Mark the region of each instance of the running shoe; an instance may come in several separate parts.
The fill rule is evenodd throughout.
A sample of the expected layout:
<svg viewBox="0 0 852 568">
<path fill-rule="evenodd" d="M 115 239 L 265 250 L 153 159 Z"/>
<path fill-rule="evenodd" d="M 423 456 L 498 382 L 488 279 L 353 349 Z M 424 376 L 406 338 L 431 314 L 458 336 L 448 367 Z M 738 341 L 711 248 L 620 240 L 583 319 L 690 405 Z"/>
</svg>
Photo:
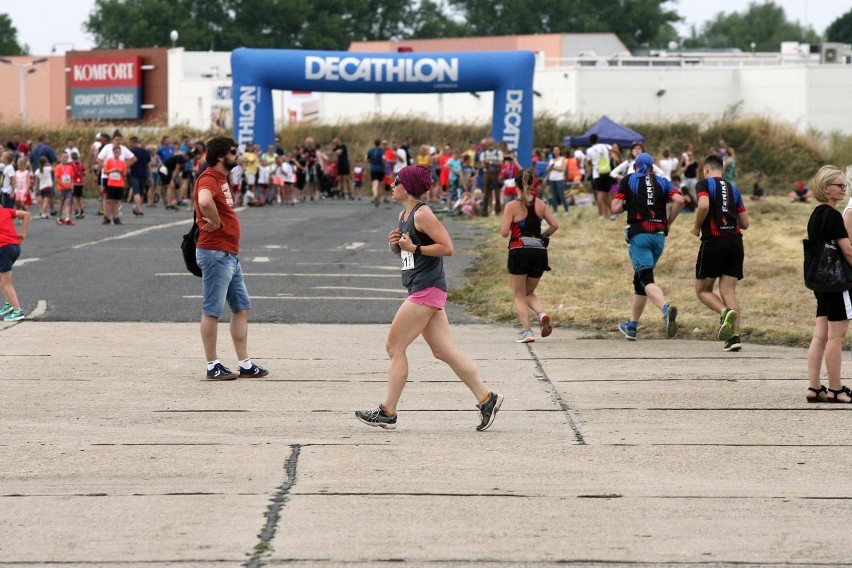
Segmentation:
<svg viewBox="0 0 852 568">
<path fill-rule="evenodd" d="M 531 329 L 523 331 L 514 342 L 519 343 L 530 343 L 535 342 L 535 338 L 533 333 Z"/>
<path fill-rule="evenodd" d="M 10 322 L 18 321 L 25 319 L 25 315 L 21 309 L 16 309 L 18 310 L 13 310 L 8 313 L 3 317 L 3 321 Z"/>
<path fill-rule="evenodd" d="M 720 327 L 717 334 L 717 339 L 724 340 L 733 336 L 733 326 L 736 321 L 738 315 L 736 311 L 726 308 L 720 318 Z"/>
<path fill-rule="evenodd" d="M 253 363 L 249 370 L 241 367 L 239 369 L 239 378 L 260 378 L 265 377 L 269 374 L 268 370 Z"/>
<path fill-rule="evenodd" d="M 550 316 L 546 313 L 542 312 L 539 319 L 540 327 L 540 334 L 542 338 L 548 337 L 552 332 L 551 320 Z"/>
<path fill-rule="evenodd" d="M 212 369 L 208 370 L 206 376 L 207 380 L 217 381 L 234 380 L 236 379 L 238 375 L 225 367 L 221 363 L 217 363 Z"/>
<path fill-rule="evenodd" d="M 484 403 L 476 406 L 479 410 L 481 420 L 480 424 L 476 428 L 477 431 L 483 431 L 489 428 L 492 424 L 503 402 L 503 395 L 492 392 Z"/>
<path fill-rule="evenodd" d="M 729 352 L 736 352 L 741 351 L 742 347 L 740 339 L 737 335 L 732 336 L 725 342 L 724 351 Z"/>
<path fill-rule="evenodd" d="M 620 331 L 624 334 L 626 339 L 630 341 L 635 341 L 637 337 L 637 328 L 630 326 L 628 322 L 620 322 L 618 327 Z"/>
<path fill-rule="evenodd" d="M 111 223 L 110 219 L 104 216 L 104 217 L 101 223 L 103 225 L 107 225 L 111 224 Z"/>
<path fill-rule="evenodd" d="M 11 303 L 7 301 L 0 309 L 0 316 L 4 316 L 10 312 L 14 309 Z"/>
<path fill-rule="evenodd" d="M 64 221 L 64 225 L 68 226 L 72 226 L 76 224 L 69 218 Z"/>
<path fill-rule="evenodd" d="M 677 331 L 677 327 L 676 320 L 678 311 L 676 307 L 669 305 L 667 310 L 663 317 L 666 337 L 670 338 L 674 337 Z"/>
<path fill-rule="evenodd" d="M 117 217 L 113 219 L 113 224 L 119 225 L 123 224 L 123 222 L 120 217 Z"/>
<path fill-rule="evenodd" d="M 385 412 L 383 407 L 380 405 L 372 410 L 356 411 L 355 414 L 356 418 L 363 423 L 375 427 L 380 427 L 384 429 L 396 429 L 397 415 L 392 416 L 388 416 Z"/>
</svg>

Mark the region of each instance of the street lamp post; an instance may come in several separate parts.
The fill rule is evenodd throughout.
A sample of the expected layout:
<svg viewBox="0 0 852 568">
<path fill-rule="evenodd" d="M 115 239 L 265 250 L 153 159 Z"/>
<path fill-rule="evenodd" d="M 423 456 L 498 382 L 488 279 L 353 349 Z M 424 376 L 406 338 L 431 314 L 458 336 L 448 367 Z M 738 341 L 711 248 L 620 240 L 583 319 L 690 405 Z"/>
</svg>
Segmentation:
<svg viewBox="0 0 852 568">
<path fill-rule="evenodd" d="M 26 125 L 27 119 L 27 90 L 26 85 L 27 75 L 37 72 L 34 66 L 47 62 L 49 58 L 41 58 L 25 63 L 18 63 L 6 58 L 0 58 L 0 63 L 10 65 L 18 68 L 20 73 L 20 110 L 22 125 Z"/>
</svg>

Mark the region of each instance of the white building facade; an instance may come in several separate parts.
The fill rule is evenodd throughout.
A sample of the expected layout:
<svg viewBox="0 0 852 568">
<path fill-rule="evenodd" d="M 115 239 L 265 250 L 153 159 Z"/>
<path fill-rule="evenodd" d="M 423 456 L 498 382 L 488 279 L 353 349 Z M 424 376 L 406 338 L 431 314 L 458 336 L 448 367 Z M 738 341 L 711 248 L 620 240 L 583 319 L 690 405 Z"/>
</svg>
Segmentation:
<svg viewBox="0 0 852 568">
<path fill-rule="evenodd" d="M 745 54 L 735 57 L 696 58 L 670 54 L 666 57 L 637 58 L 541 60 L 534 77 L 535 114 L 545 113 L 556 118 L 595 120 L 605 114 L 618 122 L 676 121 L 684 119 L 711 121 L 735 111 L 742 116 L 765 116 L 794 125 L 801 132 L 812 130 L 852 134 L 852 113 L 847 109 L 852 98 L 852 65 L 845 63 L 822 63 L 804 58 L 791 60 L 778 54 L 759 56 Z M 326 123 L 357 122 L 377 116 L 421 116 L 443 122 L 491 123 L 492 93 L 390 94 L 296 93 L 276 91 L 273 103 L 277 129 L 308 119 Z M 179 48 L 169 50 L 169 125 L 184 125 L 206 130 L 216 125 L 230 130 L 232 121 L 230 52 L 186 52 Z"/>
</svg>

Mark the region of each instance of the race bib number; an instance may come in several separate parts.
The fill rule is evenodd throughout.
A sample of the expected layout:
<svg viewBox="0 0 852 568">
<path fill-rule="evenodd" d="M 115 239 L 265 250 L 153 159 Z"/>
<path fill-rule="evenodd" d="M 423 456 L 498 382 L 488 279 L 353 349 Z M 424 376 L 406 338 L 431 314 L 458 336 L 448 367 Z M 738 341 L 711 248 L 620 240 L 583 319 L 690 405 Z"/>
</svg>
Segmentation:
<svg viewBox="0 0 852 568">
<path fill-rule="evenodd" d="M 408 251 L 402 250 L 401 255 L 402 266 L 401 270 L 404 271 L 413 269 L 415 264 L 414 253 Z"/>
<path fill-rule="evenodd" d="M 62 179 L 63 184 L 67 185 L 70 184 L 71 184 L 72 179 L 71 175 L 67 174 L 63 174 Z"/>
<path fill-rule="evenodd" d="M 109 178 L 113 180 L 121 180 L 122 178 L 121 173 L 119 172 L 112 172 L 109 174 Z"/>
</svg>

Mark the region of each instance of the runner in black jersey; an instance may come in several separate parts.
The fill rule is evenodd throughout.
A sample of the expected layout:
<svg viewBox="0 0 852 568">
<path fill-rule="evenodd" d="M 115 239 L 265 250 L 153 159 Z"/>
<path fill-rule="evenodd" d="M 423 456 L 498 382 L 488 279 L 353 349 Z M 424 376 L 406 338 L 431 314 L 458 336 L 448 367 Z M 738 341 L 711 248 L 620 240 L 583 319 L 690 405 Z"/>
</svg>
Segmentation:
<svg viewBox="0 0 852 568">
<path fill-rule="evenodd" d="M 402 283 L 408 290 L 409 296 L 399 309 L 391 325 L 386 344 L 390 362 L 386 395 L 383 402 L 377 408 L 355 412 L 357 418 L 365 424 L 386 429 L 396 429 L 397 405 L 408 378 L 407 348 L 418 336 L 422 336 L 437 359 L 446 362 L 471 391 L 478 401 L 480 424 L 475 428 L 480 431 L 490 428 L 504 397 L 487 389 L 474 362 L 452 344 L 449 325 L 444 307 L 447 296 L 447 286 L 443 266 L 443 257 L 453 255 L 453 244 L 445 228 L 432 211 L 420 198 L 432 187 L 430 168 L 418 165 L 403 167 L 392 182 L 392 198 L 406 207 L 399 217 L 399 226 L 390 231 L 388 238 L 391 251 L 401 258 Z"/>
<path fill-rule="evenodd" d="M 709 308 L 720 315 L 720 324 L 716 338 L 725 341 L 724 351 L 740 351 L 741 345 L 738 330 L 738 318 L 739 306 L 736 296 L 736 284 L 743 276 L 744 251 L 741 230 L 748 229 L 749 221 L 740 192 L 734 184 L 724 180 L 722 176 L 724 167 L 721 157 L 712 153 L 704 158 L 703 169 L 704 179 L 697 183 L 697 207 L 691 233 L 702 238 L 696 264 L 696 293 L 700 301 Z M 714 284 L 719 279 L 719 296 L 714 291 Z"/>
<path fill-rule="evenodd" d="M 501 236 L 510 238 L 508 257 L 509 284 L 514 296 L 514 302 L 522 327 L 522 331 L 516 342 L 523 343 L 535 342 L 535 338 L 530 325 L 530 310 L 534 311 L 539 319 L 541 337 L 548 337 L 552 331 L 551 318 L 543 309 L 541 301 L 535 292 L 543 273 L 549 270 L 547 245 L 549 238 L 559 227 L 553 213 L 542 200 L 532 195 L 532 186 L 534 179 L 534 173 L 526 168 L 515 176 L 515 183 L 518 193 L 518 199 L 510 202 L 505 206 L 501 228 Z M 542 232 L 542 219 L 546 220 L 548 228 Z"/>
<path fill-rule="evenodd" d="M 634 164 L 635 172 L 621 179 L 618 191 L 612 203 L 613 214 L 619 214 L 626 209 L 628 226 L 625 233 L 628 243 L 628 250 L 634 273 L 634 296 L 630 321 L 619 323 L 619 329 L 629 341 L 636 341 L 638 322 L 649 298 L 662 312 L 666 337 L 673 337 L 676 332 L 677 308 L 668 304 L 661 288 L 655 283 L 653 271 L 664 249 L 666 236 L 671 225 L 677 217 L 683 205 L 679 189 L 673 186 L 670 181 L 653 173 L 654 158 L 645 152 L 637 156 Z M 669 201 L 672 205 L 670 213 L 666 213 Z"/>
</svg>

